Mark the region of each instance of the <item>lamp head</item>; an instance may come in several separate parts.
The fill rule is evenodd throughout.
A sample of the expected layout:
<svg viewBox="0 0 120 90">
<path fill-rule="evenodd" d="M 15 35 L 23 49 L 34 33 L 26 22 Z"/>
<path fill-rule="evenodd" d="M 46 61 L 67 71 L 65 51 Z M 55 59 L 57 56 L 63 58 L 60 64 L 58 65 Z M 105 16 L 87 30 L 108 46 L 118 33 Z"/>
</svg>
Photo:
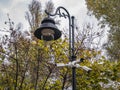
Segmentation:
<svg viewBox="0 0 120 90">
<path fill-rule="evenodd" d="M 61 32 L 57 27 L 55 24 L 55 22 L 52 18 L 48 17 L 44 19 L 43 20 L 41 23 L 40 28 L 37 29 L 34 33 L 35 37 L 39 38 L 38 39 L 47 41 L 56 40 L 60 38 L 61 36 Z"/>
</svg>

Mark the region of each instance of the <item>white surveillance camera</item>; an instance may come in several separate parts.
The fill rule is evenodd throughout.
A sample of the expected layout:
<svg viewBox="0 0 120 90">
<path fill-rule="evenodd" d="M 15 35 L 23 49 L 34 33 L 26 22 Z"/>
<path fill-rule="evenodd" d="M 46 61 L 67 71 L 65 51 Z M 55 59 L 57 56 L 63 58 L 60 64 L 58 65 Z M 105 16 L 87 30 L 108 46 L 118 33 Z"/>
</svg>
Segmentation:
<svg viewBox="0 0 120 90">
<path fill-rule="evenodd" d="M 92 70 L 92 69 L 86 66 L 81 66 L 82 68 L 83 69 L 88 72 Z"/>
<path fill-rule="evenodd" d="M 62 63 L 56 63 L 55 65 L 58 67 L 69 67 L 74 68 L 72 67 L 81 68 L 84 70 L 88 72 L 92 70 L 92 69 L 86 66 L 80 66 L 82 65 L 76 63 L 84 62 L 83 61 L 84 59 L 82 57 L 81 59 L 70 62 L 66 64 Z"/>
<path fill-rule="evenodd" d="M 78 64 L 77 64 L 74 66 L 78 68 L 82 68 L 82 69 L 88 72 L 92 70 L 92 69 L 86 66 L 81 66 Z"/>
</svg>

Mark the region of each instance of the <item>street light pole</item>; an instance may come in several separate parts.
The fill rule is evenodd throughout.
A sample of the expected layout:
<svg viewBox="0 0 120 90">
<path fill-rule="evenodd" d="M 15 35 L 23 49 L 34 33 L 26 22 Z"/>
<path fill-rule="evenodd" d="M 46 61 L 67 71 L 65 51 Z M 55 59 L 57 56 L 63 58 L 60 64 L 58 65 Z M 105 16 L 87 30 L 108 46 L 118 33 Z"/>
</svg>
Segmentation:
<svg viewBox="0 0 120 90">
<path fill-rule="evenodd" d="M 53 21 L 50 17 L 58 15 L 60 17 L 64 17 L 65 19 L 68 18 L 69 22 L 69 58 L 70 62 L 72 62 L 76 60 L 76 57 L 74 51 L 75 53 L 74 48 L 74 16 L 70 16 L 69 12 L 63 7 L 61 7 L 61 6 L 57 8 L 54 14 L 52 14 L 48 12 L 45 10 L 45 12 L 48 16 L 49 17 L 43 20 L 41 25 L 40 28 L 37 29 L 34 33 L 34 34 L 38 39 L 42 39 L 48 41 L 52 40 L 56 40 L 61 37 L 61 33 L 55 25 L 54 19 Z M 72 67 L 72 90 L 76 90 L 76 67 Z"/>
<path fill-rule="evenodd" d="M 55 10 L 57 11 L 53 14 L 51 14 L 46 11 L 45 11 L 48 16 L 52 16 L 59 15 L 59 17 L 64 17 L 66 20 L 66 17 L 68 17 L 69 23 L 69 55 L 70 57 L 69 58 L 71 62 L 76 60 L 76 57 L 74 53 L 74 16 L 70 16 L 69 12 L 63 7 L 59 7 Z M 76 67 L 72 67 L 72 90 L 76 90 Z M 66 14 L 60 11 L 63 10 L 67 13 Z"/>
<path fill-rule="evenodd" d="M 74 44 L 74 16 L 71 17 L 72 21 L 72 33 L 71 31 L 72 37 L 72 41 L 71 39 L 72 43 L 72 48 L 71 46 L 72 51 L 70 52 L 72 52 L 71 59 L 72 62 L 76 60 L 75 52 L 74 49 L 75 51 Z M 72 67 L 72 90 L 76 90 L 76 67 Z"/>
</svg>

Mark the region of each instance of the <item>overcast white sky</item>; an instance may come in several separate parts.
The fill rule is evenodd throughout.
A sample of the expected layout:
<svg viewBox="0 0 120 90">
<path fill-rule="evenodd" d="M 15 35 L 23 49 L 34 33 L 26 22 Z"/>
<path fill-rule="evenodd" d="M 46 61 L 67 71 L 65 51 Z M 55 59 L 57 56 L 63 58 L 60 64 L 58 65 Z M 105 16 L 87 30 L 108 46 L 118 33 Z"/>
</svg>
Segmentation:
<svg viewBox="0 0 120 90">
<path fill-rule="evenodd" d="M 4 25 L 5 20 L 6 21 L 8 21 L 7 17 L 7 13 L 11 14 L 10 15 L 10 18 L 16 23 L 20 22 L 25 23 L 25 18 L 24 20 L 25 12 L 27 9 L 28 3 L 29 5 L 30 0 L 0 0 L 0 29 L 3 28 L 7 27 Z"/>
<path fill-rule="evenodd" d="M 7 28 L 7 26 L 3 23 L 6 21 L 8 21 L 7 14 L 8 12 L 10 16 L 10 18 L 16 23 L 14 24 L 18 24 L 20 21 L 23 25 L 23 29 L 26 30 L 26 29 L 29 30 L 27 21 L 25 19 L 25 12 L 26 12 L 28 8 L 28 3 L 29 5 L 32 0 L 0 0 L 0 29 Z M 70 14 L 72 17 L 72 15 L 75 16 L 77 24 L 79 25 L 80 31 L 85 23 L 90 23 L 94 25 L 94 30 L 98 30 L 97 23 L 97 21 L 95 17 L 93 16 L 89 16 L 85 13 L 87 13 L 87 10 L 85 0 L 52 0 L 55 6 L 56 9 L 58 6 L 62 6 L 66 8 Z M 42 2 L 42 5 L 49 0 L 37 0 Z M 106 40 L 105 38 L 101 41 L 103 42 L 107 41 Z M 0 31 L 0 37 L 1 35 L 2 31 L 1 33 Z M 65 23 L 67 22 L 62 22 Z M 103 35 L 105 36 L 107 35 Z"/>
<path fill-rule="evenodd" d="M 23 28 L 25 28 L 26 30 L 27 26 L 26 28 L 27 24 L 27 21 L 25 19 L 25 11 L 27 11 L 28 5 L 32 0 L 0 0 L 0 29 L 7 27 L 4 24 L 4 22 L 8 20 L 7 17 L 7 13 L 11 14 L 10 15 L 10 17 L 15 23 L 16 24 L 20 22 L 23 23 Z M 78 21 L 81 27 L 85 22 L 96 22 L 96 19 L 94 17 L 90 17 L 86 15 L 87 11 L 86 4 L 85 5 L 85 0 L 52 0 L 55 6 L 56 9 L 58 6 L 62 6 L 66 8 L 69 11 L 70 15 L 76 16 L 74 17 L 77 19 L 77 23 Z M 37 0 L 40 1 L 44 4 L 44 2 L 49 1 L 47 0 Z"/>
</svg>

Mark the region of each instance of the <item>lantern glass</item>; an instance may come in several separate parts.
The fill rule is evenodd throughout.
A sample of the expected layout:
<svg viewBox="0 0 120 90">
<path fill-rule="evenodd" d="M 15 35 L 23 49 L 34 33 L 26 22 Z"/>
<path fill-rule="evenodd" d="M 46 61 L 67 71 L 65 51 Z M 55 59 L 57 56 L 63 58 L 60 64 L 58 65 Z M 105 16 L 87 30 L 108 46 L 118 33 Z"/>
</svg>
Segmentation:
<svg viewBox="0 0 120 90">
<path fill-rule="evenodd" d="M 43 29 L 41 32 L 42 36 L 41 34 L 41 39 L 44 40 L 48 40 L 49 41 L 54 40 L 54 34 L 55 32 L 51 29 Z"/>
</svg>

